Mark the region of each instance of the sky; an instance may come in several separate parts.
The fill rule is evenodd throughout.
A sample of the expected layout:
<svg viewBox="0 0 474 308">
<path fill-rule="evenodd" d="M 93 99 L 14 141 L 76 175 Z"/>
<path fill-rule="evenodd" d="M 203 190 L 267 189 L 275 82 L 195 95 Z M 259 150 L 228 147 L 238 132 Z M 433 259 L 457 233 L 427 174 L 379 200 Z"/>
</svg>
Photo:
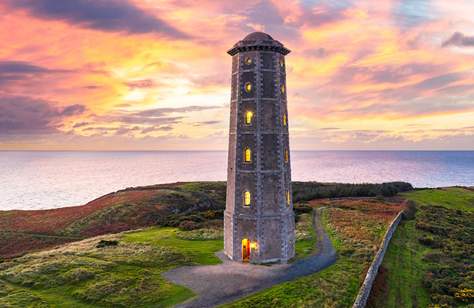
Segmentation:
<svg viewBox="0 0 474 308">
<path fill-rule="evenodd" d="M 0 150 L 227 150 L 228 142 L 231 60 L 226 51 L 250 32 L 265 31 L 292 51 L 286 58 L 290 138 L 291 150 L 474 150 L 474 0 L 337 1 L 295 0 L 276 1 L 108 0 L 2 0 L 0 7 Z"/>
</svg>

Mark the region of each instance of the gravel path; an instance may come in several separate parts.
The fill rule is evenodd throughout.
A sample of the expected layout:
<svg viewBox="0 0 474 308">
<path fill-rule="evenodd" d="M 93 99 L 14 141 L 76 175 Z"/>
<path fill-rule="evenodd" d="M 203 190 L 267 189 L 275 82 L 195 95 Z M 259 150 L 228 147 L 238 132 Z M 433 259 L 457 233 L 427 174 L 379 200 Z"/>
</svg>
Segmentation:
<svg viewBox="0 0 474 308">
<path fill-rule="evenodd" d="M 280 283 L 317 272 L 327 267 L 336 261 L 336 252 L 322 226 L 319 215 L 319 210 L 313 212 L 313 223 L 317 236 L 317 253 L 313 255 L 289 264 L 261 265 L 248 264 L 231 261 L 221 252 L 216 255 L 224 262 L 218 265 L 200 266 L 187 266 L 174 269 L 164 273 L 165 277 L 174 283 L 186 286 L 195 292 L 198 296 L 190 299 L 177 307 L 213 307 L 227 302 L 231 302 L 239 298 Z"/>
</svg>

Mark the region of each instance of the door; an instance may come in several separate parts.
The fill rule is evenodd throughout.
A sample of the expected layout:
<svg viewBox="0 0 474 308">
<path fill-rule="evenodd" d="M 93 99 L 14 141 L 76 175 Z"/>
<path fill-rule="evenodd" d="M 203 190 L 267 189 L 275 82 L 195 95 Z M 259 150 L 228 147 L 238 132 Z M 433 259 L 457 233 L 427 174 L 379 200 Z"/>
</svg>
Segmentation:
<svg viewBox="0 0 474 308">
<path fill-rule="evenodd" d="M 243 239 L 242 242 L 242 261 L 245 262 L 249 262 L 250 256 L 250 243 L 249 239 Z"/>
</svg>

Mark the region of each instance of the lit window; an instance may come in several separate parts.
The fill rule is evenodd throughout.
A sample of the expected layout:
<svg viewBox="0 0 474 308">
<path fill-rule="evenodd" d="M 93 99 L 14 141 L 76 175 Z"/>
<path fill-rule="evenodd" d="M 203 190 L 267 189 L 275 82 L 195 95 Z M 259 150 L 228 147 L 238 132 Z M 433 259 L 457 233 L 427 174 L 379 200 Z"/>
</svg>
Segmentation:
<svg viewBox="0 0 474 308">
<path fill-rule="evenodd" d="M 286 126 L 287 126 L 287 118 L 286 114 L 283 114 L 283 125 Z"/>
<path fill-rule="evenodd" d="M 252 64 L 252 58 L 250 57 L 245 57 L 244 62 L 247 66 L 248 65 Z"/>
<path fill-rule="evenodd" d="M 290 204 L 290 200 L 291 202 L 290 197 L 290 193 L 287 189 L 286 196 L 287 206 L 291 205 Z"/>
<path fill-rule="evenodd" d="M 252 90 L 252 84 L 250 82 L 246 82 L 244 86 L 245 91 L 248 93 L 250 93 Z"/>
<path fill-rule="evenodd" d="M 245 191 L 244 194 L 244 205 L 246 206 L 250 206 L 251 202 L 251 193 L 249 191 Z"/>
<path fill-rule="evenodd" d="M 284 94 L 285 92 L 285 86 L 283 83 L 281 86 L 281 93 Z"/>
<path fill-rule="evenodd" d="M 284 156 L 285 163 L 288 163 L 289 159 L 289 154 L 287 149 L 285 149 Z"/>
<path fill-rule="evenodd" d="M 244 154 L 244 161 L 248 163 L 252 161 L 252 157 L 250 156 L 252 156 L 251 149 L 247 147 L 246 149 L 245 147 Z"/>
<path fill-rule="evenodd" d="M 282 58 L 281 56 L 280 61 L 280 67 L 283 68 L 284 66 L 283 56 Z"/>
<path fill-rule="evenodd" d="M 250 125 L 252 123 L 253 113 L 252 111 L 247 111 L 245 114 L 245 123 L 246 125 Z"/>
</svg>

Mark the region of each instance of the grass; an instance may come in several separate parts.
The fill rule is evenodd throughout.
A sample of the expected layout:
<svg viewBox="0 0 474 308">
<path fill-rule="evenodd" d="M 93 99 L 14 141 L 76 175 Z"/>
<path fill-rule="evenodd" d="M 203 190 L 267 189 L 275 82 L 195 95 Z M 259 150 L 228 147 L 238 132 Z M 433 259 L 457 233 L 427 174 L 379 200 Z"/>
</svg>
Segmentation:
<svg viewBox="0 0 474 308">
<path fill-rule="evenodd" d="M 420 190 L 402 194 L 404 197 L 417 203 L 417 211 L 415 220 L 405 221 L 399 226 L 391 242 L 382 266 L 386 272 L 386 284 L 381 292 L 371 297 L 371 306 L 379 307 L 460 307 L 474 303 L 474 284 L 471 279 L 474 275 L 474 263 L 472 259 L 474 248 L 473 233 L 474 235 L 474 192 L 463 188 L 445 188 Z M 471 296 L 462 298 L 458 296 L 462 290 L 468 290 Z"/>
<path fill-rule="evenodd" d="M 341 257 L 336 264 L 317 273 L 292 281 L 283 283 L 231 304 L 223 305 L 222 307 L 300 307 L 350 307 L 359 288 L 359 276 L 361 271 L 363 271 L 363 265 L 355 263 L 349 257 Z"/>
<path fill-rule="evenodd" d="M 380 216 L 380 208 L 386 211 L 383 204 L 374 202 L 370 200 L 356 204 L 350 200 L 347 204 L 340 200 L 340 208 L 328 208 L 323 210 L 322 223 L 338 253 L 338 259 L 335 264 L 317 273 L 277 285 L 230 304 L 224 305 L 223 307 L 336 307 L 350 307 L 353 303 L 368 267 L 381 241 L 380 229 L 386 229 L 389 221 L 388 216 Z M 396 212 L 395 210 L 390 217 L 393 218 Z M 348 208 L 344 208 L 346 204 Z"/>
<path fill-rule="evenodd" d="M 82 206 L 53 209 L 49 210 L 15 211 L 0 211 L 0 231 L 8 231 L 10 234 L 0 234 L 0 258 L 8 258 L 20 256 L 26 253 L 81 239 L 89 238 L 100 235 L 120 232 L 153 226 L 170 227 L 177 227 L 188 230 L 205 228 L 210 229 L 222 228 L 223 216 L 226 198 L 226 182 L 185 182 L 129 188 L 102 196 Z M 292 182 L 292 188 L 295 205 L 300 201 L 326 197 L 335 197 L 392 195 L 398 192 L 412 189 L 411 185 L 406 183 L 362 184 L 349 184 L 306 182 Z M 299 243 L 300 251 L 308 251 L 310 244 Z M 299 208 L 295 206 L 295 210 L 298 214 Z"/>
<path fill-rule="evenodd" d="M 429 298 L 429 294 L 422 284 L 423 279 L 426 271 L 427 265 L 423 260 L 424 256 L 430 249 L 419 244 L 417 240 L 417 236 L 411 236 L 418 233 L 415 227 L 415 221 L 407 221 L 400 224 L 390 243 L 389 248 L 384 258 L 382 266 L 388 270 L 387 285 L 390 290 L 381 301 L 378 301 L 376 307 L 428 307 L 430 302 Z"/>
<path fill-rule="evenodd" d="M 296 224 L 296 232 L 295 255 L 295 259 L 300 259 L 315 253 L 316 243 L 316 236 L 315 231 L 313 225 L 312 215 L 309 213 L 305 213 L 298 216 L 298 221 Z"/>
<path fill-rule="evenodd" d="M 0 300 L 0 307 L 18 306 L 25 307 L 164 307 L 172 306 L 193 296 L 191 291 L 181 286 L 175 285 L 163 278 L 161 273 L 177 266 L 199 264 L 215 264 L 221 262 L 213 254 L 222 248 L 222 240 L 188 240 L 177 238 L 175 228 L 150 228 L 139 231 L 101 237 L 66 245 L 57 249 L 23 256 L 0 264 L 0 291 Z M 117 240 L 119 245 L 100 248 L 96 248 L 100 240 Z"/>
<path fill-rule="evenodd" d="M 124 237 L 123 240 L 128 243 L 145 244 L 154 247 L 165 247 L 172 250 L 176 250 L 188 257 L 190 262 L 196 264 L 204 264 L 209 265 L 221 263 L 221 261 L 213 254 L 223 248 L 223 240 L 186 240 L 177 237 L 178 230 L 175 228 L 150 228 L 143 231 L 127 233 Z"/>
<path fill-rule="evenodd" d="M 451 209 L 455 209 L 465 211 L 474 212 L 474 191 L 463 188 L 455 187 L 451 187 L 451 188 L 433 189 L 418 190 L 400 194 L 410 200 L 414 201 L 421 205 L 437 205 L 445 207 Z"/>
</svg>

